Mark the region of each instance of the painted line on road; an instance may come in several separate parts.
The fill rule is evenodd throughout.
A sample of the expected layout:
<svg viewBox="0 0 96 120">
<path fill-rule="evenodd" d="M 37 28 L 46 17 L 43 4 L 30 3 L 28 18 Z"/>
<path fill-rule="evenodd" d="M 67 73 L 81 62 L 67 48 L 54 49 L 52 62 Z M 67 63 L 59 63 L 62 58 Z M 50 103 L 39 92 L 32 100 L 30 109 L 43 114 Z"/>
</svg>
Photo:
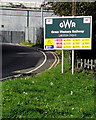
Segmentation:
<svg viewBox="0 0 96 120">
<path fill-rule="evenodd" d="M 44 56 L 44 60 L 42 64 L 41 64 L 37 67 L 34 69 L 24 73 L 25 74 L 29 74 L 33 72 L 34 71 L 35 71 L 44 65 L 47 60 L 47 56 L 46 55 L 43 51 L 39 50 Z M 0 81 L 6 80 L 7 79 L 20 77 L 22 74 L 21 72 L 21 74 L 10 76 L 3 78 L 0 79 Z"/>
<path fill-rule="evenodd" d="M 59 56 L 55 53 L 55 55 L 56 55 L 58 60 L 54 67 L 56 67 L 60 62 Z"/>
<path fill-rule="evenodd" d="M 41 64 L 37 67 L 34 69 L 27 72 L 24 73 L 27 74 L 34 72 L 32 71 L 35 71 L 44 65 L 47 60 L 47 58 L 46 54 L 42 51 L 40 51 L 44 56 L 45 58 L 42 64 Z"/>
<path fill-rule="evenodd" d="M 58 55 L 55 53 L 51 52 L 50 51 L 51 55 L 52 53 L 55 59 L 54 63 L 51 65 L 52 66 L 47 69 L 49 70 L 54 67 L 56 67 L 59 63 L 60 61 Z"/>
<path fill-rule="evenodd" d="M 3 78 L 1 78 L 0 81 L 3 81 L 7 79 L 16 78 L 21 76 L 23 74 L 20 74 L 16 75 L 10 76 Z"/>
<path fill-rule="evenodd" d="M 54 63 L 51 65 L 52 66 L 47 69 L 50 70 L 55 64 L 57 60 L 57 59 L 53 52 L 49 52 L 54 56 L 55 60 Z"/>
<path fill-rule="evenodd" d="M 35 71 L 41 67 L 45 64 L 47 60 L 47 56 L 46 55 L 43 51 L 39 50 L 44 56 L 44 61 L 41 63 L 43 64 L 41 64 L 37 67 L 34 69 L 24 73 L 25 74 L 29 74 L 33 72 L 34 71 Z M 51 67 L 48 68 L 48 70 L 52 68 L 53 67 L 55 67 L 59 64 L 60 60 L 57 54 L 52 52 L 49 52 L 54 56 L 55 60 L 54 62 L 51 66 Z M 0 79 L 0 81 L 1 81 L 12 78 L 16 78 L 22 76 L 22 72 L 21 74 L 19 74 L 7 77 Z M 19 70 L 18 74 L 20 72 Z"/>
</svg>

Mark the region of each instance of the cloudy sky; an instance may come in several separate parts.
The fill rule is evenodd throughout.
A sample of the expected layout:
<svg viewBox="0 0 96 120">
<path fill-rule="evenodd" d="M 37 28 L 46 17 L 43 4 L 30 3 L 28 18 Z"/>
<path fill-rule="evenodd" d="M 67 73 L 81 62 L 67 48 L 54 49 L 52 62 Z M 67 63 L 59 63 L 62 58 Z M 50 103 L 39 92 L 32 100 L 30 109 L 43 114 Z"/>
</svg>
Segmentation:
<svg viewBox="0 0 96 120">
<path fill-rule="evenodd" d="M 22 1 L 29 2 L 27 1 L 34 2 L 43 2 L 45 0 L 0 0 L 0 1 L 5 2 L 13 2 L 17 1 L 16 2 Z"/>
</svg>

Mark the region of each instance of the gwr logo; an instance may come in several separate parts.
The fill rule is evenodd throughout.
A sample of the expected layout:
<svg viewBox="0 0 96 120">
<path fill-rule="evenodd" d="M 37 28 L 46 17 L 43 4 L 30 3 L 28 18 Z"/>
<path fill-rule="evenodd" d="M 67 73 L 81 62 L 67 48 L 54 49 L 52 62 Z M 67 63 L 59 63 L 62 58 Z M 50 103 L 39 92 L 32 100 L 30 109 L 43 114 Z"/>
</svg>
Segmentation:
<svg viewBox="0 0 96 120">
<path fill-rule="evenodd" d="M 69 21 L 70 20 L 64 21 L 63 19 L 63 23 L 62 21 L 59 25 L 62 29 L 63 27 L 65 28 L 69 27 L 67 28 L 76 27 L 76 23 L 71 20 Z"/>
<path fill-rule="evenodd" d="M 53 24 L 53 20 L 51 19 L 46 19 L 46 24 Z"/>
<path fill-rule="evenodd" d="M 84 18 L 84 23 L 90 23 L 90 18 Z"/>
</svg>

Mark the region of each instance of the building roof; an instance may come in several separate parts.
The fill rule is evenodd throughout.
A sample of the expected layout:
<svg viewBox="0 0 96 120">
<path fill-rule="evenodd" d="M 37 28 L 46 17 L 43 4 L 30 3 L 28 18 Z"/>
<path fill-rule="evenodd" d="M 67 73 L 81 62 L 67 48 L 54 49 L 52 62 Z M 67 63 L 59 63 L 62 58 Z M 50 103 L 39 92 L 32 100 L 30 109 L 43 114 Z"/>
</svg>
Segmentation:
<svg viewBox="0 0 96 120">
<path fill-rule="evenodd" d="M 18 8 L 19 7 L 26 8 L 30 7 L 28 8 L 34 8 L 32 7 L 36 8 L 40 8 L 42 3 L 40 2 L 27 2 L 19 1 L 21 2 L 16 1 L 12 2 L 6 1 L 7 2 L 3 1 L 0 1 L 0 7 L 13 7 Z"/>
</svg>

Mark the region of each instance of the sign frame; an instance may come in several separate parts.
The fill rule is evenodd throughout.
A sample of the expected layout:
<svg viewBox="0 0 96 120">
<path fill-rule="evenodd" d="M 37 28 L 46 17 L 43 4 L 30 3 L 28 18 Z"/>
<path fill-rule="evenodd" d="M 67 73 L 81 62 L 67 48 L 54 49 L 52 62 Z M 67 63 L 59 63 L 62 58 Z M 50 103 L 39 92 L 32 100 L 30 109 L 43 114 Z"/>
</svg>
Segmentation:
<svg viewBox="0 0 96 120">
<path fill-rule="evenodd" d="M 67 16 L 65 17 L 45 17 L 44 20 L 44 50 L 91 50 L 92 48 L 92 16 Z M 62 18 L 67 19 L 72 19 L 79 18 L 77 19 L 81 18 L 85 19 L 83 18 L 90 18 L 90 36 L 89 34 L 90 38 L 89 37 L 87 38 L 83 38 L 86 39 L 90 39 L 90 48 L 56 48 L 52 49 L 49 47 L 50 48 L 45 48 L 46 44 L 45 43 L 45 39 L 48 39 L 46 38 L 45 37 L 46 32 L 45 34 L 46 27 L 45 22 L 46 24 L 46 19 L 64 19 Z M 51 38 L 54 39 L 71 39 L 72 40 L 72 38 Z M 84 39 L 82 38 L 78 38 L 74 37 L 76 38 L 73 37 L 73 39 Z M 51 23 L 52 25 L 52 21 L 50 21 Z M 87 24 L 86 22 L 85 24 Z M 49 22 L 49 24 L 50 24 L 50 23 Z M 74 41 L 72 41 L 72 42 L 73 42 Z M 89 44 L 89 43 L 88 42 L 88 44 Z M 50 45 L 49 44 L 49 46 L 50 46 Z M 78 44 L 78 46 L 79 46 L 79 45 Z"/>
</svg>

